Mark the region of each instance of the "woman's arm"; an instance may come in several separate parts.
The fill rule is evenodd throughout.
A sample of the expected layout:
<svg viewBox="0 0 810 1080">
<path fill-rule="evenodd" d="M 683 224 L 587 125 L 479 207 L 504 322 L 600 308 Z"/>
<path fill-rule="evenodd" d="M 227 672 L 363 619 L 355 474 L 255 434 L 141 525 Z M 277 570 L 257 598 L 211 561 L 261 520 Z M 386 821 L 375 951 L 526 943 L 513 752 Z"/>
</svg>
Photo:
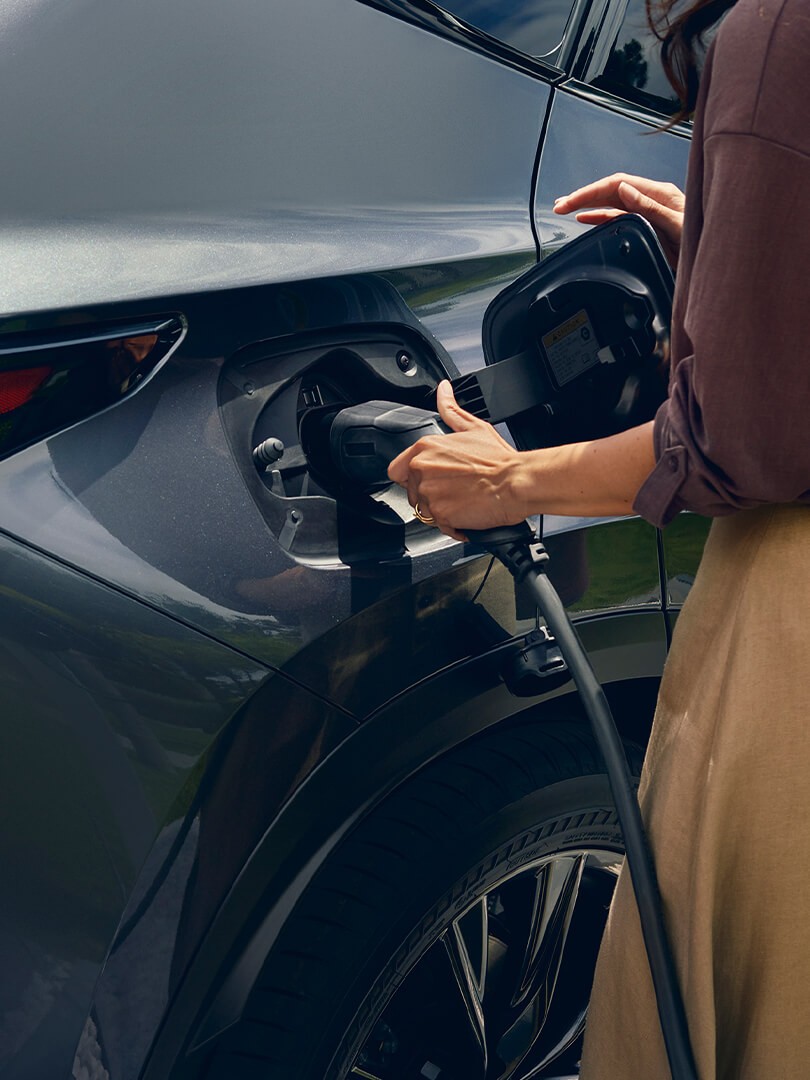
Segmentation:
<svg viewBox="0 0 810 1080">
<path fill-rule="evenodd" d="M 466 412 L 456 402 L 449 382 L 442 382 L 436 392 L 440 415 L 456 434 L 423 438 L 396 458 L 388 469 L 390 478 L 407 489 L 411 506 L 419 505 L 421 514 L 435 518 L 437 526 L 446 534 L 462 540 L 465 529 L 483 529 L 517 522 L 530 515 L 543 513 L 578 516 L 611 516 L 631 513 L 635 495 L 655 464 L 651 422 L 604 439 L 521 453 L 504 441 L 492 426 Z"/>
</svg>

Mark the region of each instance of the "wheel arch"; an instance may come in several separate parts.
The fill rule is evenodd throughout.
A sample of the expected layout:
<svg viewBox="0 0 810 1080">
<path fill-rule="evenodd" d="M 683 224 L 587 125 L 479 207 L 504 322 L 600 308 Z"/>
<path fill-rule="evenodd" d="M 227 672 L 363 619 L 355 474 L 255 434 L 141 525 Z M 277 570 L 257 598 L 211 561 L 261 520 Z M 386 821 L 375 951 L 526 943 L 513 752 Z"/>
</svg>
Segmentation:
<svg viewBox="0 0 810 1080">
<path fill-rule="evenodd" d="M 220 1034 L 238 1020 L 247 997 L 285 921 L 313 877 L 345 835 L 388 796 L 433 761 L 472 738 L 505 725 L 535 718 L 547 723 L 584 717 L 571 682 L 544 697 L 520 699 L 509 693 L 499 675 L 505 661 L 520 645 L 512 641 L 485 655 L 447 669 L 407 690 L 369 716 L 306 777 L 268 828 L 228 893 L 182 980 L 143 1073 L 143 1080 L 184 1080 L 195 1076 L 198 1059 Z M 645 743 L 665 653 L 662 613 L 634 612 L 582 622 L 577 626 L 611 702 L 622 736 Z"/>
</svg>

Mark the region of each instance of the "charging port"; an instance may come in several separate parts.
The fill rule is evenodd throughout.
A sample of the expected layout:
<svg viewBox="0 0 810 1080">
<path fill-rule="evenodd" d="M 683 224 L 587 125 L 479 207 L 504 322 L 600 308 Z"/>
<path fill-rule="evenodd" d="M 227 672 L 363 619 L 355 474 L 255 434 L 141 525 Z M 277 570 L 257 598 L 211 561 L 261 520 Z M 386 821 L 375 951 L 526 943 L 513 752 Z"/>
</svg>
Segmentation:
<svg viewBox="0 0 810 1080">
<path fill-rule="evenodd" d="M 374 484 L 361 483 L 336 466 L 330 444 L 333 417 L 348 407 L 381 400 L 424 409 L 435 408 L 435 385 L 448 375 L 429 343 L 408 326 L 380 324 L 368 328 L 352 327 L 338 334 L 302 337 L 295 351 L 287 344 L 252 346 L 233 358 L 225 367 L 220 385 L 221 413 L 234 455 L 247 485 L 278 543 L 298 561 L 317 564 L 397 557 L 415 548 L 437 547 L 448 540 L 415 520 L 403 492 L 381 475 Z M 363 446 L 357 442 L 345 451 L 361 469 Z"/>
</svg>

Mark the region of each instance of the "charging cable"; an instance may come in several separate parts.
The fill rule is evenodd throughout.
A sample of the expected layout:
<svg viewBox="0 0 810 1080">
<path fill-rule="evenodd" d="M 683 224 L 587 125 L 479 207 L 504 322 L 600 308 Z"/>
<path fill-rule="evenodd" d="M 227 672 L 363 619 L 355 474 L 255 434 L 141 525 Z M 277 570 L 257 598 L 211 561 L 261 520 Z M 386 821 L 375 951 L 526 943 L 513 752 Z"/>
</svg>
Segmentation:
<svg viewBox="0 0 810 1080">
<path fill-rule="evenodd" d="M 567 665 L 584 707 L 603 758 L 620 825 L 624 836 L 627 864 L 636 898 L 644 942 L 649 962 L 672 1080 L 698 1080 L 689 1036 L 684 1005 L 665 928 L 660 894 L 652 855 L 643 826 L 627 760 L 609 705 L 584 648 L 559 596 L 545 573 L 549 555 L 525 520 L 517 525 L 482 531 L 466 530 L 468 538 L 498 558 L 517 581 L 530 589 Z"/>
</svg>

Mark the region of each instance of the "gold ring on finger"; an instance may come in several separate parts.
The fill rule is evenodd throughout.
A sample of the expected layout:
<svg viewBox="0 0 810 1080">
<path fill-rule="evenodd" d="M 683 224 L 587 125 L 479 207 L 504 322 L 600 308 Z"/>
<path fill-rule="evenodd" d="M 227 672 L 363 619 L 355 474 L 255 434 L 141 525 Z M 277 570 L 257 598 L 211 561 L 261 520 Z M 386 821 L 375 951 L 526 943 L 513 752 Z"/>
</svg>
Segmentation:
<svg viewBox="0 0 810 1080">
<path fill-rule="evenodd" d="M 414 517 L 426 525 L 435 525 L 435 518 L 431 516 L 423 514 L 420 510 L 418 501 L 413 508 Z"/>
</svg>

